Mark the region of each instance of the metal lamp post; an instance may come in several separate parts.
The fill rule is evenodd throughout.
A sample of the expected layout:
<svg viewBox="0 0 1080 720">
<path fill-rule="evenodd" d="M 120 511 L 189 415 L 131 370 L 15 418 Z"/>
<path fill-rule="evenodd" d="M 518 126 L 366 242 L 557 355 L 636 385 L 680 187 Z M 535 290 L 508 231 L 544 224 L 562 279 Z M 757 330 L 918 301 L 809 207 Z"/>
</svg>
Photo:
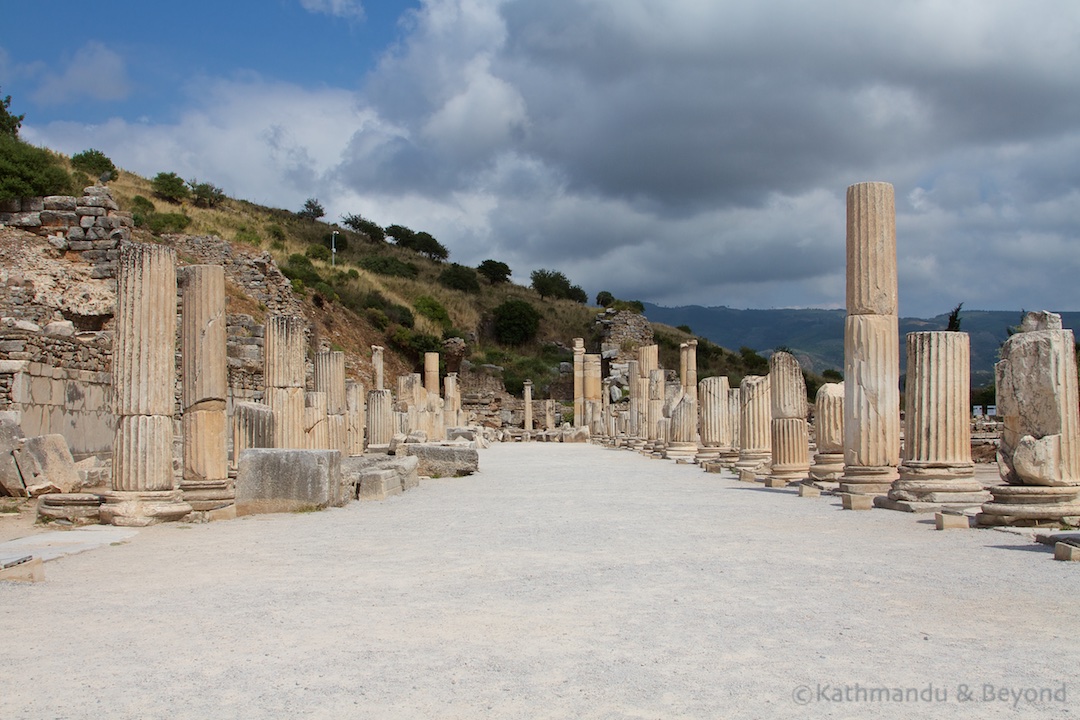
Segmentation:
<svg viewBox="0 0 1080 720">
<path fill-rule="evenodd" d="M 336 265 L 336 238 L 338 231 L 334 230 L 336 231 L 332 231 L 332 242 L 331 246 L 332 252 L 332 267 Z"/>
</svg>

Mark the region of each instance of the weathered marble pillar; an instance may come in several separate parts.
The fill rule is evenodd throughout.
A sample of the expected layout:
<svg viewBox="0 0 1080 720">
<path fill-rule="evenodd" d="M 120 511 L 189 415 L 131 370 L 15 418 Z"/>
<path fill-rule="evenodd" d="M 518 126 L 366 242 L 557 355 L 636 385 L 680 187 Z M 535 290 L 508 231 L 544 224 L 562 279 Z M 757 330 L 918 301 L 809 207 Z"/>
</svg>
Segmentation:
<svg viewBox="0 0 1080 720">
<path fill-rule="evenodd" d="M 644 451 L 655 436 L 655 427 L 650 431 L 649 424 L 650 412 L 649 408 L 650 400 L 650 393 L 651 371 L 659 368 L 658 345 L 653 345 L 638 347 L 638 357 L 639 375 L 637 379 L 639 401 L 639 414 L 638 418 L 639 440 L 634 443 L 635 448 Z"/>
<path fill-rule="evenodd" d="M 647 442 L 643 451 L 650 454 L 662 448 L 663 443 L 658 434 L 658 423 L 663 417 L 663 410 L 665 387 L 665 372 L 661 369 L 654 369 L 650 371 L 648 388 L 647 427 Z"/>
<path fill-rule="evenodd" d="M 887 498 L 875 498 L 876 505 L 903 510 L 915 510 L 918 506 L 911 503 L 928 503 L 945 508 L 952 506 L 979 506 L 991 497 L 974 477 L 974 465 L 971 454 L 970 409 L 970 362 L 969 339 L 967 333 L 939 331 L 910 333 L 906 337 L 907 360 L 904 450 L 899 479 L 894 482 Z"/>
<path fill-rule="evenodd" d="M 307 444 L 304 428 L 305 398 L 305 319 L 295 316 L 271 316 L 266 323 L 264 349 L 264 375 L 265 393 L 264 402 L 272 409 L 274 416 L 275 447 L 281 449 L 305 449 Z"/>
<path fill-rule="evenodd" d="M 117 267 L 117 288 L 112 367 L 116 424 L 111 489 L 105 496 L 99 515 L 103 522 L 125 526 L 144 526 L 185 516 L 193 510 L 173 483 L 173 412 L 175 381 L 176 293 L 175 251 L 161 244 L 122 244 Z"/>
<path fill-rule="evenodd" d="M 681 377 L 683 388 L 683 392 L 691 396 L 696 403 L 697 399 L 698 388 L 697 369 L 697 351 L 698 341 L 694 338 L 681 345 L 686 348 L 681 353 Z"/>
<path fill-rule="evenodd" d="M 424 386 L 428 393 L 438 396 L 440 392 L 439 370 L 440 354 L 437 352 L 426 352 L 424 356 Z"/>
<path fill-rule="evenodd" d="M 550 431 L 554 431 L 556 428 L 555 411 L 555 401 L 552 399 L 547 399 L 544 401 L 545 423 L 545 430 Z"/>
<path fill-rule="evenodd" d="M 340 351 L 321 351 L 316 354 L 315 361 L 314 383 L 315 391 L 326 394 L 327 418 L 327 449 L 338 449 L 344 456 L 348 455 L 347 416 L 347 406 L 345 372 L 345 353 Z"/>
<path fill-rule="evenodd" d="M 817 482 L 838 482 L 844 471 L 844 398 L 845 394 L 843 383 L 826 383 L 819 387 L 815 400 L 815 431 L 817 450 L 809 474 L 810 479 Z"/>
<path fill-rule="evenodd" d="M 372 362 L 374 374 L 375 390 L 381 390 L 385 389 L 384 380 L 384 348 L 381 346 L 371 345 L 372 355 Z"/>
<path fill-rule="evenodd" d="M 640 436 L 640 409 L 641 405 L 640 386 L 638 379 L 640 377 L 639 364 L 635 358 L 627 362 L 627 374 L 629 395 L 627 420 L 626 424 L 627 444 L 634 445 Z"/>
<path fill-rule="evenodd" d="M 532 399 L 533 383 L 531 380 L 525 380 L 523 386 L 523 406 L 524 416 L 523 425 L 524 435 L 523 440 L 528 441 L 531 437 L 533 430 L 533 410 L 532 406 L 533 398 Z"/>
<path fill-rule="evenodd" d="M 697 462 L 702 465 L 719 460 L 721 447 L 730 447 L 732 443 L 731 424 L 729 414 L 729 382 L 727 376 L 716 376 L 703 379 L 698 384 L 698 396 L 700 412 L 700 434 L 701 446 L 697 452 Z"/>
<path fill-rule="evenodd" d="M 226 410 L 228 387 L 226 350 L 225 283 L 223 266 L 195 265 L 184 269 L 182 277 L 181 356 L 182 383 L 181 390 L 183 446 L 183 475 L 180 485 L 185 501 L 208 519 L 227 519 L 235 516 L 235 489 L 228 476 L 227 425 Z"/>
<path fill-rule="evenodd" d="M 245 449 L 260 448 L 272 448 L 274 444 L 274 416 L 270 407 L 262 403 L 244 402 L 235 402 L 233 408 L 233 452 L 232 467 L 237 469 L 240 455 Z"/>
<path fill-rule="evenodd" d="M 405 419 L 401 431 L 406 434 L 418 432 L 425 432 L 426 399 L 427 393 L 423 385 L 422 376 L 418 373 L 410 373 L 398 377 L 398 389 L 397 398 L 400 407 L 403 403 L 405 407 L 403 411 Z"/>
<path fill-rule="evenodd" d="M 459 427 L 464 424 L 461 407 L 461 400 L 458 388 L 458 373 L 450 372 L 444 378 L 444 393 L 446 401 L 446 424 L 451 427 Z"/>
<path fill-rule="evenodd" d="M 602 359 L 600 354 L 584 354 L 584 392 L 586 420 L 585 424 L 589 429 L 592 436 L 599 437 L 604 435 L 602 416 L 602 397 L 603 393 L 602 374 Z"/>
<path fill-rule="evenodd" d="M 692 462 L 697 454 L 699 438 L 697 416 L 697 403 L 690 394 L 683 393 L 680 399 L 675 405 L 671 412 L 668 441 L 664 451 L 665 457 L 681 462 Z"/>
<path fill-rule="evenodd" d="M 853 185 L 847 191 L 847 316 L 845 324 L 845 468 L 840 487 L 841 492 L 877 495 L 886 494 L 898 476 L 900 442 L 899 411 L 899 358 L 895 216 L 893 187 L 889 183 L 870 182 Z"/>
<path fill-rule="evenodd" d="M 721 447 L 721 463 L 727 467 L 733 467 L 738 460 L 740 452 L 741 432 L 741 387 L 729 388 L 729 395 L 728 416 L 731 423 L 732 444 L 730 448 Z"/>
<path fill-rule="evenodd" d="M 771 456 L 771 413 L 770 382 L 767 376 L 748 375 L 744 377 L 740 386 L 740 427 L 739 458 L 735 465 L 735 470 L 743 477 L 751 478 L 756 475 L 767 472 Z"/>
<path fill-rule="evenodd" d="M 573 343 L 574 401 L 574 414 L 573 427 L 582 427 L 585 422 L 585 350 L 583 338 L 574 338 Z"/>
<path fill-rule="evenodd" d="M 1025 314 L 1020 330 L 1004 343 L 996 370 L 997 408 L 1004 425 L 999 445 L 998 460 L 1000 476 L 1008 485 L 991 487 L 992 501 L 984 504 L 978 518 L 980 525 L 1060 525 L 1063 521 L 1075 526 L 1080 518 L 1080 415 L 1078 399 L 1075 341 L 1072 331 L 1063 329 L 1059 315 L 1046 311 Z"/>
<path fill-rule="evenodd" d="M 809 438 L 805 382 L 797 358 L 786 352 L 774 352 L 769 359 L 770 372 L 771 432 L 772 465 L 766 484 L 771 487 L 781 487 L 806 479 L 809 471 Z"/>
<path fill-rule="evenodd" d="M 393 400 L 391 390 L 371 390 L 367 395 L 366 420 L 368 437 L 367 450 L 386 453 L 394 434 L 395 426 L 393 408 Z"/>
<path fill-rule="evenodd" d="M 307 449 L 316 450 L 332 449 L 329 445 L 328 410 L 327 395 L 322 392 L 312 391 L 305 393 L 305 434 Z"/>
<path fill-rule="evenodd" d="M 355 381 L 346 381 L 347 449 L 346 455 L 355 456 L 363 454 L 365 438 L 365 422 L 366 418 L 364 385 Z"/>
</svg>

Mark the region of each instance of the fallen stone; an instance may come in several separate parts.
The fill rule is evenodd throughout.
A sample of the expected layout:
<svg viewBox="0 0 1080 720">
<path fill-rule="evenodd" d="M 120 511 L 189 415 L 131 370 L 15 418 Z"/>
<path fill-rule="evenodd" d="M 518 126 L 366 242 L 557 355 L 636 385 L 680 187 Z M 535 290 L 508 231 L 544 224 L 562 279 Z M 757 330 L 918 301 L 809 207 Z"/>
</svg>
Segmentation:
<svg viewBox="0 0 1080 720">
<path fill-rule="evenodd" d="M 1067 542 L 1060 542 L 1055 545 L 1055 549 L 1054 560 L 1067 561 L 1075 562 L 1080 561 L 1080 546 L 1074 545 Z"/>
<path fill-rule="evenodd" d="M 342 463 L 342 473 L 349 485 L 355 488 L 356 497 L 362 500 L 383 500 L 391 496 L 400 494 L 419 485 L 419 476 L 417 470 L 420 460 L 414 456 L 395 456 L 367 454 L 345 458 Z"/>
<path fill-rule="evenodd" d="M 962 514 L 939 512 L 935 514 L 935 526 L 937 530 L 956 529 L 970 529 L 972 526 L 972 517 Z"/>
<path fill-rule="evenodd" d="M 44 571 L 42 559 L 31 556 L 25 556 L 0 564 L 0 581 L 39 582 L 44 580 Z"/>
<path fill-rule="evenodd" d="M 427 444 L 405 444 L 404 449 L 404 455 L 417 457 L 419 464 L 417 473 L 434 478 L 467 476 L 477 471 L 479 458 L 478 452 L 474 445 L 455 444 L 451 445 Z"/>
<path fill-rule="evenodd" d="M 848 510 L 871 510 L 874 506 L 874 495 L 864 495 L 849 493 L 842 493 L 841 496 L 843 509 Z"/>
<path fill-rule="evenodd" d="M 0 417 L 0 489 L 5 494 L 15 497 L 28 497 L 28 493 L 14 458 L 13 452 L 19 445 L 23 437 L 20 425 L 12 419 L 7 417 Z"/>
<path fill-rule="evenodd" d="M 32 497 L 50 493 L 70 493 L 82 485 L 71 453 L 63 436 L 58 434 L 30 437 L 13 453 L 27 491 Z"/>
</svg>

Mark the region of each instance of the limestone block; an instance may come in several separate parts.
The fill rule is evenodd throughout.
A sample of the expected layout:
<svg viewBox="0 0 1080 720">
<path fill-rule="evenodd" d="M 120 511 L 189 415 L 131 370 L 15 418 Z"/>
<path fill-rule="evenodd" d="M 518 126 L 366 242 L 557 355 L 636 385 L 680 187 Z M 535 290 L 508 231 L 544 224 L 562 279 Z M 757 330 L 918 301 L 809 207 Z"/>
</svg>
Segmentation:
<svg viewBox="0 0 1080 720">
<path fill-rule="evenodd" d="M 841 493 L 843 510 L 871 510 L 874 506 L 874 497 L 871 495 L 867 495 L 847 493 Z"/>
<path fill-rule="evenodd" d="M 31 497 L 49 493 L 69 493 L 81 485 L 71 453 L 62 435 L 53 434 L 27 438 L 21 447 L 13 453 L 27 491 Z"/>
<path fill-rule="evenodd" d="M 226 434 L 227 416 L 225 410 L 193 411 L 185 412 L 181 422 L 184 441 L 183 458 L 183 476 L 185 480 L 201 481 L 226 479 L 228 472 Z"/>
<path fill-rule="evenodd" d="M 935 514 L 935 526 L 937 530 L 956 529 L 970 529 L 972 518 L 964 514 L 948 513 L 939 512 Z"/>
<path fill-rule="evenodd" d="M 894 189 L 891 184 L 880 182 L 866 182 L 850 186 L 847 191 L 847 311 L 853 315 L 896 315 L 898 309 Z"/>
<path fill-rule="evenodd" d="M 235 488 L 237 515 L 282 512 L 292 512 L 317 508 L 321 509 L 341 502 L 341 454 L 335 450 L 257 449 L 249 449 L 241 452 Z"/>
<path fill-rule="evenodd" d="M 1060 561 L 1070 561 L 1075 562 L 1080 561 L 1080 547 L 1066 542 L 1059 542 L 1055 544 L 1054 559 Z"/>
<path fill-rule="evenodd" d="M 419 465 L 418 470 L 419 474 L 435 478 L 444 477 L 462 477 L 478 471 L 478 452 L 475 446 L 458 444 L 446 445 L 406 443 L 403 447 L 404 453 L 399 447 L 399 454 L 417 457 Z"/>
<path fill-rule="evenodd" d="M 28 493 L 17 465 L 13 453 L 17 448 L 24 436 L 18 421 L 10 417 L 0 415 L 0 488 L 5 494 L 15 497 L 27 497 Z"/>
<path fill-rule="evenodd" d="M 355 487 L 360 500 L 380 500 L 418 486 L 419 482 L 418 472 L 419 458 L 415 456 L 364 455 L 343 459 L 342 468 L 343 475 L 349 478 L 347 484 Z"/>
</svg>

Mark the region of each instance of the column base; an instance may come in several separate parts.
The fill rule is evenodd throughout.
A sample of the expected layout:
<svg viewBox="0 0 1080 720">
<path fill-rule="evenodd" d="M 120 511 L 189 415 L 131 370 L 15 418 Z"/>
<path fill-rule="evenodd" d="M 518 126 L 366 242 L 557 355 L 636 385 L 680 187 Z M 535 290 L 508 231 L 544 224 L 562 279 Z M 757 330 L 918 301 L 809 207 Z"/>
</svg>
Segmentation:
<svg viewBox="0 0 1080 720">
<path fill-rule="evenodd" d="M 823 482 L 838 482 L 843 475 L 844 471 L 844 466 L 843 453 L 818 453 L 815 456 L 808 474 L 810 479 Z"/>
<path fill-rule="evenodd" d="M 218 510 L 235 504 L 235 488 L 232 481 L 225 479 L 223 480 L 185 480 L 180 483 L 180 489 L 183 494 L 183 500 L 191 505 L 193 511 L 202 512 Z"/>
<path fill-rule="evenodd" d="M 891 488 L 893 482 L 900 478 L 897 468 L 893 466 L 845 466 L 843 475 L 839 480 L 840 484 L 839 489 L 840 493 L 866 495 L 887 495 Z"/>
<path fill-rule="evenodd" d="M 1080 524 L 1080 486 L 1032 486 L 1008 485 L 991 487 L 992 501 L 982 505 L 982 512 L 977 515 L 978 525 L 991 527 L 998 526 L 1043 527 Z"/>
<path fill-rule="evenodd" d="M 696 457 L 698 448 L 695 442 L 671 442 L 666 447 L 663 454 L 666 459 L 692 461 Z"/>
<path fill-rule="evenodd" d="M 111 491 L 103 495 L 104 502 L 100 508 L 101 523 L 130 527 L 143 527 L 164 522 L 180 520 L 192 511 L 192 506 L 182 500 L 182 494 L 180 490 L 168 491 Z"/>
</svg>

